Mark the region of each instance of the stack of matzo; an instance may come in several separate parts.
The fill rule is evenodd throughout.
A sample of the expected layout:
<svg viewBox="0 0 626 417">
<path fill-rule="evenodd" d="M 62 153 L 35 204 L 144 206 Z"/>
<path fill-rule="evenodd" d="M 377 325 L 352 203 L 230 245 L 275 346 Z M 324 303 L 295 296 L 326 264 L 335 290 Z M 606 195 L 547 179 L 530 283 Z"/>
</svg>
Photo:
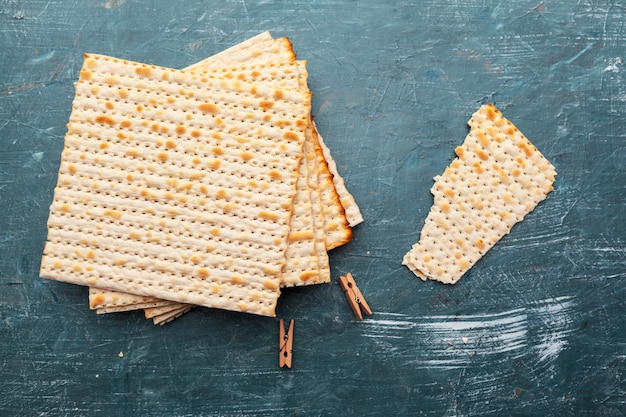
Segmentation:
<svg viewBox="0 0 626 417">
<path fill-rule="evenodd" d="M 490 248 L 552 191 L 556 172 L 552 165 L 521 132 L 492 105 L 483 105 L 469 120 L 470 130 L 462 146 L 456 148 L 457 157 L 441 176 L 437 176 L 431 191 L 434 196 L 434 203 L 422 229 L 420 239 L 404 257 L 403 264 L 409 267 L 418 277 L 453 284 L 459 280 Z"/>
<path fill-rule="evenodd" d="M 357 206 L 346 188 L 312 122 L 305 61 L 297 61 L 287 38 L 275 40 L 266 32 L 182 71 L 137 63 L 99 55 L 86 55 L 79 79 L 48 226 L 49 232 L 41 269 L 42 277 L 90 286 L 90 306 L 103 312 L 145 308 L 146 316 L 165 323 L 195 305 L 199 305 L 273 316 L 281 287 L 329 282 L 328 250 L 350 241 L 351 227 L 363 220 Z"/>
</svg>

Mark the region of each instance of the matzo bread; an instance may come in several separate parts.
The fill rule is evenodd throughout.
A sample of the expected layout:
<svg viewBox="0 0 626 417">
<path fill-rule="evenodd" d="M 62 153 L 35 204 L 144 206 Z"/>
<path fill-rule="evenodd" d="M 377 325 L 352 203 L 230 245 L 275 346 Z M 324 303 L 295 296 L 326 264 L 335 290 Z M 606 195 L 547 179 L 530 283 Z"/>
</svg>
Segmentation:
<svg viewBox="0 0 626 417">
<path fill-rule="evenodd" d="M 482 106 L 469 121 L 470 131 L 462 145 L 456 148 L 457 157 L 441 176 L 437 176 L 431 191 L 434 197 L 434 203 L 422 229 L 420 239 L 404 257 L 403 263 L 423 280 L 430 279 L 453 285 L 500 239 L 518 222 L 552 191 L 556 172 L 554 167 L 512 123 L 503 117 L 500 111 L 490 104 Z"/>
<path fill-rule="evenodd" d="M 295 54 L 291 43 L 288 38 L 273 39 L 269 32 L 265 32 L 208 58 L 193 64 L 184 69 L 188 71 L 199 72 L 214 68 L 219 68 L 243 65 L 252 65 L 265 64 L 271 62 L 290 62 L 295 60 Z"/>
<path fill-rule="evenodd" d="M 233 46 L 209 58 L 185 68 L 187 70 L 205 71 L 214 68 L 219 68 L 220 64 L 232 67 L 252 61 L 258 64 L 265 64 L 274 60 L 281 62 L 292 60 L 294 56 L 290 41 L 277 43 L 268 31 L 266 31 Z M 134 304 L 136 309 L 142 309 L 147 299 L 155 303 L 164 303 L 171 306 L 173 302 L 157 299 L 153 297 L 146 297 L 109 290 L 97 289 L 90 289 L 89 296 L 90 307 L 109 312 L 117 311 L 113 308 L 109 308 L 109 303 L 122 297 L 125 301 L 125 309 Z"/>
<path fill-rule="evenodd" d="M 167 312 L 156 316 L 152 318 L 154 324 L 163 325 L 172 321 L 178 317 L 193 309 L 196 306 L 190 305 L 186 305 L 182 304 L 178 309 Z"/>
<path fill-rule="evenodd" d="M 108 307 L 104 306 L 96 309 L 95 310 L 97 314 L 104 314 L 125 312 L 139 310 L 147 308 L 162 308 L 158 306 L 165 306 L 164 300 L 158 299 L 154 299 L 157 300 L 153 302 L 139 303 L 132 304 L 121 306 L 114 306 Z M 179 304 L 171 301 L 173 307 Z"/>
<path fill-rule="evenodd" d="M 286 264 L 281 273 L 281 286 L 305 285 L 329 281 L 329 267 L 322 264 L 324 271 L 323 275 L 318 272 L 318 257 L 327 258 L 325 251 L 317 253 L 314 231 L 310 229 L 312 227 L 310 198 L 307 184 L 306 161 L 301 160 L 302 179 L 297 183 L 297 192 L 294 198 L 295 213 L 292 214 L 290 221 L 290 232 L 286 257 Z M 301 80 L 306 80 L 306 68 L 303 60 L 292 63 L 283 63 L 241 67 L 212 69 L 202 73 L 204 77 L 215 77 L 245 81 L 261 79 L 267 87 L 271 85 L 286 88 L 306 88 L 306 81 L 302 87 Z M 278 117 L 273 123 L 281 125 L 289 122 Z M 138 305 L 145 303 L 145 299 L 138 299 Z M 114 296 L 114 292 L 109 291 L 108 299 Z M 126 293 L 125 298 L 132 297 Z M 242 188 L 248 185 L 244 182 Z M 106 311 L 116 311 L 111 308 Z"/>
<path fill-rule="evenodd" d="M 172 303 L 174 304 L 158 307 L 154 307 L 144 308 L 144 314 L 147 319 L 152 319 L 156 317 L 167 315 L 169 318 L 169 313 L 175 311 L 179 311 L 188 307 L 193 307 L 193 305 L 177 303 Z"/>
<path fill-rule="evenodd" d="M 352 230 L 345 215 L 345 211 L 332 180 L 333 176 L 329 169 L 318 140 L 318 134 L 311 123 L 307 130 L 307 135 L 310 139 L 315 153 L 316 162 L 318 169 L 318 180 L 322 210 L 322 214 L 324 218 L 324 226 L 326 249 L 331 250 L 347 243 L 353 238 Z"/>
<path fill-rule="evenodd" d="M 315 249 L 318 255 L 319 275 L 319 282 L 328 282 L 331 280 L 329 259 L 326 247 L 326 238 L 324 225 L 326 220 L 324 214 L 321 196 L 322 192 L 319 180 L 319 171 L 323 168 L 319 166 L 310 125 L 307 128 L 307 134 L 304 145 L 304 158 L 307 164 L 307 181 L 309 186 L 312 209 L 313 230 L 315 243 Z"/>
<path fill-rule="evenodd" d="M 288 237 L 288 243 L 286 253 L 286 262 L 281 274 L 281 287 L 287 287 L 317 283 L 319 282 L 319 262 L 315 244 L 315 236 L 310 193 L 308 182 L 308 168 L 306 158 L 300 159 L 298 180 L 296 186 L 297 191 L 293 201 L 293 209 Z"/>
<path fill-rule="evenodd" d="M 281 273 L 281 287 L 313 284 L 330 281 L 329 267 L 321 263 L 324 270 L 321 276 L 318 270 L 319 257 L 328 259 L 324 249 L 320 250 L 316 244 L 316 235 L 311 217 L 312 211 L 309 187 L 307 183 L 307 161 L 301 158 L 299 170 L 301 174 L 296 187 L 296 194 L 294 198 L 294 209 L 290 221 L 290 231 L 286 256 L 286 263 Z M 289 65 L 285 63 L 231 68 L 214 69 L 201 73 L 206 77 L 214 77 L 247 81 L 254 79 L 264 79 L 266 86 L 278 86 L 288 88 L 300 88 L 302 79 L 306 80 L 306 67 L 302 60 Z M 278 118 L 271 122 L 280 125 L 284 125 L 290 121 Z M 243 188 L 248 186 L 247 182 L 240 184 Z M 108 298 L 112 297 L 113 292 L 109 292 Z M 140 304 L 146 301 L 141 299 Z M 306 88 L 306 82 L 302 88 Z"/>
<path fill-rule="evenodd" d="M 49 223 L 49 236 L 42 263 L 42 277 L 182 302 L 273 316 L 278 293 L 279 273 L 283 264 L 299 159 L 310 109 L 310 93 L 297 90 L 278 90 L 234 80 L 216 80 L 191 73 L 135 63 L 98 55 L 87 55 L 77 89 Z M 291 127 L 272 127 L 262 119 L 268 115 L 290 118 Z M 268 187 L 250 186 L 242 191 L 233 181 L 248 178 Z M 275 185 L 267 167 L 279 171 L 282 180 Z M 207 251 L 213 251 L 211 263 L 203 258 Z M 234 258 L 231 253 L 245 253 L 244 258 Z M 124 116 L 141 112 L 141 118 Z M 256 97 L 275 97 L 271 100 L 260 100 Z M 236 108 L 244 100 L 249 104 Z M 223 265 L 233 265 L 227 272 Z"/>
<path fill-rule="evenodd" d="M 89 291 L 90 309 L 105 309 L 109 312 L 120 311 L 128 311 L 130 306 L 143 305 L 145 307 L 153 307 L 170 305 L 175 302 L 165 300 L 155 299 L 152 297 L 148 297 L 110 291 L 97 288 L 90 287 Z"/>
<path fill-rule="evenodd" d="M 332 176 L 333 183 L 340 202 L 344 209 L 349 226 L 353 227 L 363 222 L 363 217 L 359 207 L 354 198 L 347 188 L 344 180 L 340 174 L 335 162 L 331 155 L 330 150 L 325 143 L 322 136 L 319 133 L 313 120 L 311 120 L 312 126 L 316 134 L 317 139 L 322 151 L 328 168 Z"/>
<path fill-rule="evenodd" d="M 209 71 L 214 76 L 235 78 L 242 80 L 251 79 L 257 82 L 276 83 L 277 71 L 269 73 L 253 68 L 244 76 L 242 68 L 225 67 L 237 63 L 244 63 L 246 67 L 293 60 L 295 56 L 290 42 L 286 37 L 274 41 L 267 31 L 262 34 L 233 47 L 219 54 L 188 67 L 198 71 Z M 313 232 L 316 236 L 313 243 L 302 237 L 311 233 L 305 232 L 292 233 L 290 237 L 298 242 L 288 244 L 288 253 L 301 254 L 301 256 L 287 257 L 287 263 L 283 270 L 281 286 L 303 285 L 330 281 L 330 270 L 324 242 L 324 219 L 320 219 L 321 206 L 319 201 L 312 201 L 315 219 Z M 354 225 L 362 220 L 359 210 L 351 195 L 347 191 L 327 148 L 321 143 L 324 154 L 330 159 L 333 183 L 337 185 L 337 192 L 341 198 L 341 203 L 348 213 L 356 214 L 361 218 L 355 222 L 353 215 L 350 221 Z M 302 224 L 310 221 L 297 215 L 292 217 L 290 230 L 302 230 Z M 319 198 L 319 187 L 309 181 L 312 198 Z M 317 173 L 311 171 L 317 166 L 314 162 L 313 167 L 309 166 L 309 180 L 313 179 L 317 182 Z M 137 308 L 143 305 L 145 297 L 137 296 Z M 319 260 L 319 273 L 313 267 L 316 256 Z M 304 251 L 304 247 L 310 247 L 314 243 L 317 256 L 309 249 Z M 306 89 L 306 76 L 301 77 L 301 87 Z M 304 64 L 301 62 L 297 72 L 305 72 Z M 286 85 L 285 80 L 278 80 L 281 86 L 293 87 L 293 85 Z M 327 188 L 324 192 L 334 195 L 336 190 Z M 328 224 L 336 221 L 331 217 L 327 216 Z M 288 73 L 278 73 L 279 78 L 288 76 Z M 322 169 L 328 170 L 329 167 L 323 164 Z M 289 246 L 301 246 L 290 250 Z M 333 211 L 326 210 L 327 215 Z M 113 308 L 106 311 L 117 311 Z M 175 308 L 171 305 L 165 308 Z M 298 193 L 294 199 L 298 200 Z M 126 297 L 133 297 L 127 293 Z M 115 294 L 114 290 L 108 293 Z"/>
<path fill-rule="evenodd" d="M 315 225 L 311 223 L 311 207 L 308 186 L 304 181 L 300 181 L 297 186 L 297 191 L 294 201 L 296 210 L 291 219 L 289 240 L 286 255 L 286 264 L 281 273 L 281 287 L 285 287 L 330 282 L 330 270 L 325 247 L 320 241 L 324 239 L 323 230 L 315 229 Z M 206 70 L 203 74 L 207 76 L 216 76 L 246 81 L 251 80 L 262 80 L 266 82 L 288 88 L 296 88 L 299 81 L 299 87 L 306 89 L 306 69 L 303 61 L 298 61 L 296 65 L 296 72 L 285 69 L 287 63 L 227 68 L 212 67 L 208 62 L 200 63 L 194 67 Z M 330 196 L 327 200 L 326 204 L 333 204 L 338 208 L 334 211 L 326 209 L 329 216 L 327 224 L 334 228 L 336 224 L 344 224 L 344 219 L 337 220 L 331 216 L 337 213 L 342 216 L 341 203 L 335 198 L 336 194 L 334 189 L 327 184 L 324 192 Z M 334 242 L 334 246 L 345 243 L 349 240 L 344 233 L 341 237 L 341 242 Z M 328 168 L 323 162 L 321 169 L 328 175 Z M 320 215 L 319 200 L 314 207 Z M 308 185 L 315 188 L 315 192 L 319 192 L 317 185 L 312 183 Z M 306 167 L 302 166 L 301 171 L 306 178 Z M 314 163 L 309 169 L 318 169 L 318 164 Z M 316 171 L 309 179 L 317 179 Z M 308 130 L 307 140 L 314 140 L 308 136 L 312 133 Z M 324 226 L 318 220 L 318 228 Z M 338 236 L 335 228 L 334 237 Z"/>
<path fill-rule="evenodd" d="M 253 82 L 260 80 L 265 86 L 279 87 L 293 89 L 302 88 L 301 79 L 307 80 L 306 65 L 304 61 L 295 61 L 293 62 L 272 63 L 222 68 L 210 68 L 201 73 L 203 78 L 220 79 L 233 79 L 246 82 Z M 297 258 L 288 260 L 284 272 L 288 277 L 284 279 L 281 273 L 281 283 L 288 280 L 289 286 L 307 284 L 316 282 L 313 271 L 308 270 L 304 273 L 301 271 L 305 264 L 303 259 L 302 246 L 307 244 L 313 248 L 314 242 L 311 237 L 310 242 L 305 242 L 302 233 L 289 241 L 294 245 L 300 246 L 295 253 L 292 249 L 291 253 L 299 254 Z M 290 223 L 296 223 L 289 227 L 302 227 L 301 223 L 309 220 L 301 218 L 307 214 L 298 209 L 298 214 L 290 219 Z M 109 312 L 115 312 L 119 310 L 109 308 L 106 302 L 94 302 L 92 294 L 90 292 L 90 306 L 95 304 Z M 114 291 L 99 290 L 99 295 L 106 295 L 106 301 L 117 297 Z M 132 294 L 117 295 L 123 296 L 126 301 L 124 312 L 132 308 L 127 307 L 131 304 Z M 296 195 L 298 202 L 302 202 L 305 196 L 308 200 L 308 195 L 301 195 L 308 192 L 308 188 L 303 190 Z M 270 123 L 282 126 L 289 121 L 278 117 Z M 137 308 L 141 308 L 146 302 L 145 297 L 137 296 Z M 241 186 L 246 188 L 248 180 L 244 180 Z M 207 64 L 202 68 L 208 68 Z M 305 200 L 302 204 L 308 204 Z M 297 278 L 301 276 L 303 280 Z M 304 86 L 306 89 L 306 80 Z"/>
</svg>

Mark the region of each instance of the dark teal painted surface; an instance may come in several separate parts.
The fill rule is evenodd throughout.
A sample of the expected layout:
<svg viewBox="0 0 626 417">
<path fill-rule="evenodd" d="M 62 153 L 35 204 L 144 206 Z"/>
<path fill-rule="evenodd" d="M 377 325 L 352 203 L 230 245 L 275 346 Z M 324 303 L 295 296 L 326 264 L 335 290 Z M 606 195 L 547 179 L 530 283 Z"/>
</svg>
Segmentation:
<svg viewBox="0 0 626 417">
<path fill-rule="evenodd" d="M 626 62 L 626 8 L 621 1 L 486 1 L 348 2 L 156 1 L 90 0 L 86 1 L 1 1 L 0 13 L 0 415 L 37 416 L 345 415 L 504 416 L 622 416 L 626 414 L 626 256 L 625 252 Z M 285 291 L 279 303 L 279 317 L 296 319 L 294 369 L 278 369 L 278 320 L 199 308 L 165 327 L 155 327 L 138 313 L 97 316 L 87 308 L 86 289 L 38 279 L 39 261 L 46 234 L 45 226 L 82 53 L 88 51 L 181 68 L 265 30 L 291 38 L 299 57 L 308 61 L 315 119 L 366 219 L 350 244 L 331 253 L 333 278 L 350 270 L 376 313 L 362 322 L 356 322 L 337 284 Z M 453 287 L 421 282 L 399 263 L 415 241 L 432 202 L 431 181 L 453 159 L 453 148 L 463 141 L 471 113 L 485 102 L 494 102 L 558 168 L 554 192 Z"/>
</svg>

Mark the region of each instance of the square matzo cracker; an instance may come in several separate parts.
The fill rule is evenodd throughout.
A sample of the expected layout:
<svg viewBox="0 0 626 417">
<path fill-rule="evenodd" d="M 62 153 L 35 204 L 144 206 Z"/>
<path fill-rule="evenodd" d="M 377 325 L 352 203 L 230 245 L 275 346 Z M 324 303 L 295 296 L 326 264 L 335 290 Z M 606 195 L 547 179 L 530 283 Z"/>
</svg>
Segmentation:
<svg viewBox="0 0 626 417">
<path fill-rule="evenodd" d="M 286 256 L 286 263 L 281 274 L 281 286 L 306 285 L 330 281 L 330 271 L 324 242 L 323 219 L 315 225 L 311 222 L 311 209 L 318 217 L 322 209 L 320 200 L 312 201 L 308 194 L 320 194 L 317 180 L 319 172 L 327 172 L 328 168 L 323 158 L 320 166 L 316 163 L 309 167 L 309 180 L 314 179 L 315 183 L 309 182 L 309 189 L 300 179 L 297 184 L 297 191 L 294 201 L 294 212 L 291 217 L 289 238 Z M 213 57 L 191 66 L 197 70 L 203 69 L 213 76 L 246 80 L 258 80 L 268 85 L 276 85 L 289 88 L 296 88 L 294 82 L 300 87 L 306 90 L 306 70 L 302 61 L 288 63 L 287 60 L 295 56 L 288 40 L 284 38 L 276 41 L 274 48 L 266 47 L 263 54 L 260 46 L 248 43 L 248 49 L 255 57 L 248 59 L 256 64 L 243 67 L 218 67 Z M 327 223 L 334 227 L 338 224 L 346 226 L 345 215 L 340 219 L 335 218 L 334 213 L 343 215 L 343 209 L 340 202 L 335 199 L 331 202 L 338 207 L 333 213 L 328 200 L 324 212 L 327 218 Z M 333 197 L 337 195 L 334 189 L 327 184 L 320 192 Z M 312 124 L 308 126 L 306 142 L 313 141 L 311 129 L 315 129 Z M 275 70 L 290 64 L 295 66 L 293 71 Z M 300 172 L 305 176 L 307 167 L 303 166 L 304 160 L 301 160 Z M 265 62 L 273 59 L 283 60 L 286 62 Z M 349 228 L 343 234 L 351 236 Z M 341 245 L 349 240 L 344 237 Z M 142 305 L 138 299 L 138 308 Z M 333 176 L 333 182 L 338 177 Z"/>
<path fill-rule="evenodd" d="M 279 290 L 279 275 L 283 265 L 296 179 L 310 108 L 310 94 L 301 90 L 273 89 L 236 80 L 225 80 L 97 55 L 86 55 L 75 98 L 49 221 L 49 233 L 40 275 L 47 278 L 183 302 L 273 316 Z M 270 125 L 274 117 L 290 120 L 289 127 Z M 255 182 L 243 189 L 238 184 L 245 179 Z M 206 259 L 207 250 L 213 254 L 210 261 Z"/>
</svg>

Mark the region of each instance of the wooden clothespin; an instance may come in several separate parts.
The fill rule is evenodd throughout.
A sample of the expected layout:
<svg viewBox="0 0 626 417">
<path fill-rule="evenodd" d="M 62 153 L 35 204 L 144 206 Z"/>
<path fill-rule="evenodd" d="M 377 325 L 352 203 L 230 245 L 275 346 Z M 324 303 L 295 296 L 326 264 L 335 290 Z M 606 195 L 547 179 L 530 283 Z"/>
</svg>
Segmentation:
<svg viewBox="0 0 626 417">
<path fill-rule="evenodd" d="M 279 344 L 280 348 L 279 359 L 279 364 L 281 368 L 286 366 L 288 368 L 292 368 L 292 351 L 293 341 L 294 319 L 291 320 L 287 331 L 286 333 L 283 319 L 281 319 L 279 323 L 280 327 Z"/>
<path fill-rule="evenodd" d="M 356 284 L 351 274 L 348 273 L 344 276 L 340 276 L 338 280 L 354 313 L 359 320 L 362 320 L 364 314 L 371 315 L 372 311 L 363 296 Z"/>
</svg>

